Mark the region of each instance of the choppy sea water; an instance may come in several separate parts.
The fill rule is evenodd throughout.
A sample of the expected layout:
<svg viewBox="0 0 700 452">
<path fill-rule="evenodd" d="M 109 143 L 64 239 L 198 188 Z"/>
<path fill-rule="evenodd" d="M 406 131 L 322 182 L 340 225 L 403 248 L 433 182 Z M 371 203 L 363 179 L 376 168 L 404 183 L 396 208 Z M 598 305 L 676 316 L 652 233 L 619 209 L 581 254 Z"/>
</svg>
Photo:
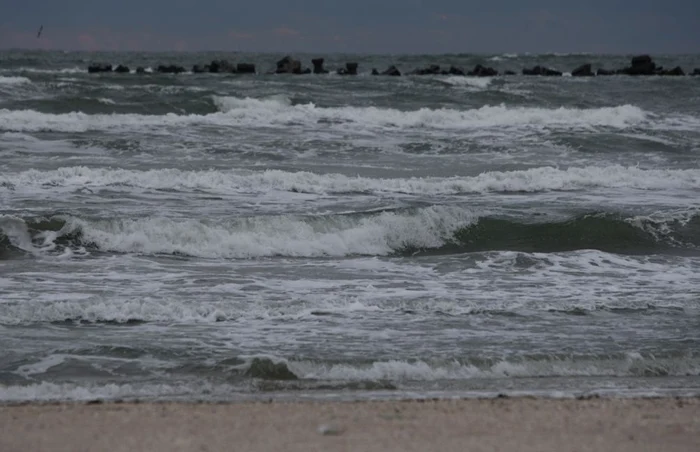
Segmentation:
<svg viewBox="0 0 700 452">
<path fill-rule="evenodd" d="M 700 395 L 700 77 L 493 77 L 430 76 L 372 77 L 369 72 L 395 63 L 404 72 L 434 63 L 469 68 L 480 62 L 503 71 L 544 64 L 566 72 L 587 61 L 608 69 L 625 66 L 630 56 L 564 55 L 329 56 L 325 65 L 331 69 L 352 60 L 360 62 L 360 75 L 86 74 L 89 62 L 139 65 L 204 63 L 218 57 L 254 63 L 265 73 L 283 55 L 15 53 L 0 52 L 0 402 L 132 398 L 182 399 L 418 397 L 424 395 L 476 396 L 503 393 L 561 396 L 594 393 L 621 395 Z M 664 66 L 700 67 L 700 56 L 658 56 Z"/>
</svg>

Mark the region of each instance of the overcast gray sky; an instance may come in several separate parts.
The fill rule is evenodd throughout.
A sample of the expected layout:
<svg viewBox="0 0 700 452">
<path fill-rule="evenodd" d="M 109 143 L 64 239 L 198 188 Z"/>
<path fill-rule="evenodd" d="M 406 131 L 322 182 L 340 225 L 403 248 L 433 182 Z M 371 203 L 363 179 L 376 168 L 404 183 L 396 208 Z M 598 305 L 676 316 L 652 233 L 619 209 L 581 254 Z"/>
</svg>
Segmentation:
<svg viewBox="0 0 700 452">
<path fill-rule="evenodd" d="M 0 0 L 0 48 L 34 48 L 80 50 L 186 50 L 350 52 L 389 53 L 492 53 L 508 52 L 700 53 L 700 0 L 358 0 L 336 1 L 310 0 L 115 0 L 107 2 L 96 0 Z M 45 29 L 41 39 L 36 39 L 36 31 L 42 23 Z"/>
</svg>

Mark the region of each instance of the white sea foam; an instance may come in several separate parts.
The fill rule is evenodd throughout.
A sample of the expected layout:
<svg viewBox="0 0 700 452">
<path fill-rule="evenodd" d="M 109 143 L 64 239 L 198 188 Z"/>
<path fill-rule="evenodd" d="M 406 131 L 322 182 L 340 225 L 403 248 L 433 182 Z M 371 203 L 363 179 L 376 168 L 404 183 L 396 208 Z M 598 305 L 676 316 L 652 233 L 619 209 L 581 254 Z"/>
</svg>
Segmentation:
<svg viewBox="0 0 700 452">
<path fill-rule="evenodd" d="M 117 103 L 113 100 L 108 98 L 97 98 L 98 102 L 108 105 L 114 105 Z"/>
<path fill-rule="evenodd" d="M 351 177 L 340 174 L 319 174 L 305 171 L 289 172 L 278 170 L 268 170 L 253 172 L 211 170 L 205 171 L 186 171 L 174 169 L 162 169 L 145 171 L 101 168 L 90 168 L 82 166 L 66 167 L 47 171 L 29 170 L 17 173 L 0 175 L 0 184 L 11 185 L 18 192 L 29 192 L 46 189 L 50 190 L 109 187 L 114 190 L 124 186 L 145 189 L 192 190 L 204 190 L 220 193 L 257 193 L 273 191 L 293 191 L 316 194 L 365 193 L 389 193 L 419 195 L 448 195 L 495 192 L 517 192 L 564 191 L 597 188 L 618 188 L 646 190 L 700 189 L 700 170 L 646 169 L 613 165 L 604 167 L 594 166 L 561 169 L 550 167 L 542 167 L 525 170 L 485 172 L 476 176 L 436 178 L 381 178 Z"/>
<path fill-rule="evenodd" d="M 387 255 L 406 247 L 433 248 L 442 246 L 456 230 L 472 223 L 477 218 L 472 212 L 463 209 L 443 207 L 431 207 L 412 212 L 388 212 L 361 218 L 337 216 L 316 221 L 292 216 L 270 216 L 236 220 L 228 222 L 212 222 L 204 220 L 175 220 L 164 218 L 94 221 L 70 219 L 67 228 L 80 227 L 83 233 L 83 241 L 96 243 L 100 250 L 135 253 L 177 253 L 205 257 L 244 258 L 272 256 L 316 257 L 320 256 Z"/>
<path fill-rule="evenodd" d="M 700 360 L 696 359 L 682 360 L 644 358 L 638 355 L 631 355 L 624 359 L 568 359 L 564 358 L 533 361 L 499 361 L 487 367 L 479 367 L 475 365 L 456 361 L 443 363 L 430 363 L 423 361 L 408 362 L 395 360 L 382 362 L 374 362 L 369 366 L 359 367 L 342 364 L 326 365 L 305 362 L 287 363 L 291 371 L 303 378 L 330 380 L 381 380 L 398 381 L 407 380 L 411 381 L 460 380 L 476 378 L 537 377 L 608 376 L 640 376 L 655 370 L 665 375 L 700 375 Z"/>
<path fill-rule="evenodd" d="M 450 76 L 444 79 L 445 83 L 455 86 L 461 86 L 465 87 L 475 88 L 479 90 L 483 90 L 490 86 L 492 81 L 492 77 L 474 77 L 454 76 Z"/>
<path fill-rule="evenodd" d="M 49 69 L 43 69 L 31 67 L 23 67 L 11 69 L 6 69 L 2 71 L 4 72 L 10 71 L 15 72 L 41 73 L 43 74 L 66 74 L 87 73 L 87 68 L 81 68 L 76 66 L 71 68 Z"/>
<path fill-rule="evenodd" d="M 191 385 L 145 384 L 141 385 L 123 384 L 108 384 L 104 385 L 94 384 L 81 385 L 73 384 L 59 384 L 43 382 L 38 384 L 15 386 L 6 386 L 0 385 L 0 401 L 7 402 L 32 401 L 85 401 L 97 399 L 105 399 L 109 400 L 125 398 L 147 399 L 155 397 L 176 398 L 186 396 L 229 396 L 236 389 L 229 385 L 213 386 L 204 382 Z"/>
<path fill-rule="evenodd" d="M 5 85 L 15 85 L 26 84 L 31 83 L 31 80 L 25 77 L 19 76 L 0 76 L 0 86 Z"/>
<path fill-rule="evenodd" d="M 229 127 L 233 126 L 304 127 L 359 130 L 426 129 L 471 131 L 481 132 L 485 129 L 521 128 L 532 129 L 587 129 L 599 127 L 619 129 L 641 126 L 662 128 L 666 127 L 679 129 L 700 127 L 700 120 L 693 117 L 660 118 L 632 105 L 586 109 L 566 108 L 487 106 L 476 109 L 464 110 L 423 108 L 411 111 L 373 107 L 318 107 L 312 103 L 291 105 L 288 99 L 273 98 L 261 99 L 226 97 L 215 97 L 214 101 L 221 112 L 204 115 L 176 115 L 104 114 L 90 115 L 79 112 L 60 114 L 39 113 L 33 110 L 0 110 L 0 122 L 3 130 L 20 131 L 45 131 L 82 132 L 92 130 L 143 130 L 202 125 Z"/>
</svg>

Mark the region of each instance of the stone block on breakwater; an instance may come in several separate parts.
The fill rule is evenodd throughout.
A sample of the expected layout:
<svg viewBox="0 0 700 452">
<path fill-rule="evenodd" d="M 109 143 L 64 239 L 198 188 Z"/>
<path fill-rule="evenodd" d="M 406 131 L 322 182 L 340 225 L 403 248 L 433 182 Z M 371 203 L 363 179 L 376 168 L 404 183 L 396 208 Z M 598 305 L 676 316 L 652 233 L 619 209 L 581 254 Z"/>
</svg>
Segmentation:
<svg viewBox="0 0 700 452">
<path fill-rule="evenodd" d="M 95 64 L 88 66 L 88 73 L 93 73 L 112 72 L 114 67 L 110 64 Z"/>
</svg>

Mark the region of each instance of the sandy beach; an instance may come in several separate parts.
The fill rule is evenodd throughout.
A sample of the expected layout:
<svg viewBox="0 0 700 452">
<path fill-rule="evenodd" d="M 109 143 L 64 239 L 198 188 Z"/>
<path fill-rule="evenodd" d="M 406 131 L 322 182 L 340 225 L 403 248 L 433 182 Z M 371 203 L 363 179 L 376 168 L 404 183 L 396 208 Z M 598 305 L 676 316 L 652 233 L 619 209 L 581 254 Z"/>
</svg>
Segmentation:
<svg viewBox="0 0 700 452">
<path fill-rule="evenodd" d="M 357 402 L 292 402 L 208 404 L 167 403 L 34 404 L 0 407 L 0 450 L 4 452 L 81 451 L 276 451 L 496 451 L 700 451 L 700 399 L 615 399 L 565 400 L 514 398 L 513 399 Z"/>
</svg>

